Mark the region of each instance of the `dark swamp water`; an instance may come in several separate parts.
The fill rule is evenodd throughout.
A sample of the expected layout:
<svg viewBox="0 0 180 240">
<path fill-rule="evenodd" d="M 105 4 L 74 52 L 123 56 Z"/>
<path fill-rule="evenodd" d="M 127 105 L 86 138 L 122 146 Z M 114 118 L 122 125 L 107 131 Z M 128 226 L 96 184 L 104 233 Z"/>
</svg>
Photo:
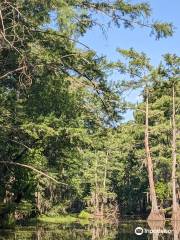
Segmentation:
<svg viewBox="0 0 180 240">
<path fill-rule="evenodd" d="M 144 240 L 148 239 L 157 240 L 169 240 L 173 239 L 176 240 L 180 239 L 180 229 L 178 225 L 173 229 L 170 223 L 166 222 L 165 226 L 162 227 L 156 226 L 157 224 L 149 226 L 147 222 L 128 221 L 120 222 L 118 226 L 114 225 L 104 225 L 100 224 L 86 225 L 74 224 L 70 225 L 58 224 L 39 224 L 28 226 L 17 226 L 13 229 L 0 229 L 0 240 L 54 240 L 136 240 L 140 239 Z M 134 232 L 137 231 L 137 234 Z"/>
</svg>

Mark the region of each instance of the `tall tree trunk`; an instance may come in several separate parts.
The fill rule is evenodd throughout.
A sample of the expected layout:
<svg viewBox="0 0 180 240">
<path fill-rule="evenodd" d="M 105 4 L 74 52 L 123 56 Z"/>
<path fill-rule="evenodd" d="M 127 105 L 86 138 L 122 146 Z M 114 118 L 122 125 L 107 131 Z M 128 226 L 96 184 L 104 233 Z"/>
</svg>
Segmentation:
<svg viewBox="0 0 180 240">
<path fill-rule="evenodd" d="M 108 165 L 107 167 L 108 161 L 108 151 L 106 154 L 105 164 L 104 171 L 103 187 L 102 201 L 101 206 L 101 215 L 104 216 L 104 202 L 105 196 L 104 195 L 106 191 L 106 183 L 107 175 L 107 171 Z"/>
<path fill-rule="evenodd" d="M 154 178 L 153 169 L 153 165 L 149 143 L 149 95 L 148 88 L 146 88 L 146 107 L 145 126 L 145 148 L 147 164 L 148 177 L 150 190 L 151 206 L 151 212 L 148 218 L 148 220 L 160 220 L 164 219 L 164 216 L 161 214 L 159 208 L 158 210 L 157 198 L 155 190 Z"/>
<path fill-rule="evenodd" d="M 176 119 L 175 121 L 176 116 L 175 99 L 175 86 L 173 83 L 173 88 L 172 90 L 173 94 L 172 99 L 173 105 L 172 122 L 172 157 L 173 161 L 172 166 L 172 182 L 173 200 L 173 204 L 172 209 L 173 207 L 172 216 L 172 220 L 177 221 L 175 220 L 180 220 L 180 212 L 179 205 L 177 201 L 176 186 L 176 166 L 177 162 L 176 155 Z"/>
<path fill-rule="evenodd" d="M 98 216 L 99 216 L 99 196 L 98 183 L 97 168 L 98 168 L 97 157 L 95 163 L 96 164 L 95 167 L 95 215 Z"/>
</svg>

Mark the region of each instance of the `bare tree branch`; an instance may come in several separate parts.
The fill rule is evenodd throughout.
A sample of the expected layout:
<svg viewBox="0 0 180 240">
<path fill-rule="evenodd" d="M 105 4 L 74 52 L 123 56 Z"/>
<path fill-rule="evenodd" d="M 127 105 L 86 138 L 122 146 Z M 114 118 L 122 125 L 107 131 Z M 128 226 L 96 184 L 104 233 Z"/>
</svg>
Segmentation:
<svg viewBox="0 0 180 240">
<path fill-rule="evenodd" d="M 29 169 L 49 179 L 59 184 L 61 184 L 67 186 L 68 186 L 67 184 L 57 181 L 56 179 L 41 171 L 37 169 L 30 165 L 18 163 L 10 161 L 0 161 L 0 163 L 4 164 L 7 165 L 5 164 L 18 166 L 20 167 L 24 167 Z"/>
<path fill-rule="evenodd" d="M 17 72 L 24 69 L 26 67 L 24 66 L 22 67 L 20 67 L 14 70 L 10 71 L 5 74 L 1 76 L 0 75 L 0 79 L 2 79 L 15 72 Z"/>
</svg>

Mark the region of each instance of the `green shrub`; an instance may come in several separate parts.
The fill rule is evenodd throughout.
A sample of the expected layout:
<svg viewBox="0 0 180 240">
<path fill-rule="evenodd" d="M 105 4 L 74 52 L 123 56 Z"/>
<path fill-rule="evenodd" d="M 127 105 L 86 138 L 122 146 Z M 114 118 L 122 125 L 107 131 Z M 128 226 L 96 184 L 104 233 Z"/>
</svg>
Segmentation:
<svg viewBox="0 0 180 240">
<path fill-rule="evenodd" d="M 47 216 L 51 217 L 55 217 L 61 215 L 66 215 L 67 214 L 66 207 L 67 209 L 67 205 L 65 204 L 58 204 L 60 205 L 56 205 L 51 208 L 46 214 Z"/>
<path fill-rule="evenodd" d="M 78 216 L 78 217 L 83 219 L 87 219 L 91 218 L 91 214 L 84 210 L 82 210 Z"/>
</svg>

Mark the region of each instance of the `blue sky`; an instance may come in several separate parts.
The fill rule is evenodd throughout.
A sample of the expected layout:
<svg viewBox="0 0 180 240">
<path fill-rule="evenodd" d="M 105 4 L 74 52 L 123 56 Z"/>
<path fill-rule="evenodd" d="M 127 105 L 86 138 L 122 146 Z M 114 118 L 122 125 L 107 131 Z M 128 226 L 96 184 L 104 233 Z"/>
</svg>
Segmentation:
<svg viewBox="0 0 180 240">
<path fill-rule="evenodd" d="M 118 59 L 118 54 L 116 51 L 117 47 L 123 48 L 127 49 L 132 47 L 136 50 L 145 52 L 152 60 L 153 65 L 157 65 L 160 61 L 162 55 L 166 53 L 175 53 L 180 56 L 180 0 L 150 0 L 149 2 L 152 8 L 153 12 L 153 19 L 156 20 L 163 21 L 172 22 L 176 28 L 174 36 L 170 38 L 157 40 L 149 36 L 149 29 L 145 29 L 137 27 L 133 30 L 125 29 L 122 27 L 119 29 L 115 27 L 110 28 L 107 32 L 107 37 L 104 36 L 99 28 L 94 28 L 86 34 L 86 35 L 83 39 L 84 44 L 85 43 L 93 49 L 100 55 L 106 55 L 108 59 L 114 60 Z M 138 99 L 138 92 L 135 92 L 131 94 L 129 96 L 130 100 Z M 128 112 L 126 115 L 126 120 L 132 119 L 132 113 Z"/>
</svg>

